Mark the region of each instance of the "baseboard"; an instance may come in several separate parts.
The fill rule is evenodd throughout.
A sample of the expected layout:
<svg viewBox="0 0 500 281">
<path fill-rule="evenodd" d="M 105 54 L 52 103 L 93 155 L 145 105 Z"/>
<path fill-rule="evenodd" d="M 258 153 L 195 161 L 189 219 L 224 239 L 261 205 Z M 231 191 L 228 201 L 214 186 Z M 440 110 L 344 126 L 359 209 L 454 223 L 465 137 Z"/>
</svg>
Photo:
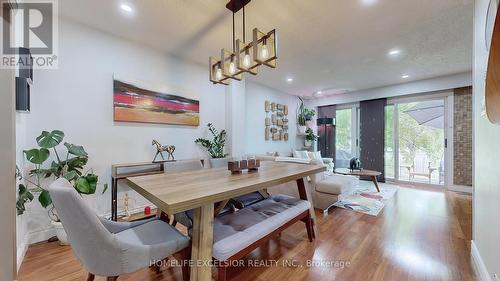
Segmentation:
<svg viewBox="0 0 500 281">
<path fill-rule="evenodd" d="M 447 189 L 451 191 L 466 193 L 472 194 L 473 190 L 473 187 L 471 186 L 453 185 L 450 186 L 449 185 Z"/>
<path fill-rule="evenodd" d="M 480 281 L 492 281 L 492 280 L 483 261 L 478 249 L 477 248 L 473 240 L 471 242 L 471 254 L 475 270 L 478 276 Z"/>
<path fill-rule="evenodd" d="M 17 251 L 17 270 L 18 272 L 23 261 L 25 256 L 28 249 L 28 244 L 27 240 L 24 241 L 18 246 Z"/>
<path fill-rule="evenodd" d="M 56 235 L 53 227 L 49 227 L 51 228 L 40 230 L 41 231 L 31 232 L 27 234 L 28 238 L 27 240 L 29 244 L 32 244 L 47 240 L 52 237 Z"/>
</svg>

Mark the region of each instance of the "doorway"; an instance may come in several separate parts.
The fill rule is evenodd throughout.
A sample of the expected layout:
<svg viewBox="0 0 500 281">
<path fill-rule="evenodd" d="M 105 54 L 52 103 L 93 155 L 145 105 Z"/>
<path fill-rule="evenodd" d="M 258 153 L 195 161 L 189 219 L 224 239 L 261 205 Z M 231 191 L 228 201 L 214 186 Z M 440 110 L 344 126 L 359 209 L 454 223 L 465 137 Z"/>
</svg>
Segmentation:
<svg viewBox="0 0 500 281">
<path fill-rule="evenodd" d="M 335 147 L 336 151 L 335 168 L 348 168 L 350 161 L 353 157 L 359 157 L 359 106 L 357 103 L 352 105 L 344 105 L 336 109 L 336 134 Z"/>
<path fill-rule="evenodd" d="M 417 98 L 398 100 L 393 100 L 386 108 L 385 157 L 385 168 L 386 176 L 397 181 L 438 186 L 444 186 L 446 181 L 447 135 L 447 97 L 437 97 L 428 99 Z"/>
</svg>

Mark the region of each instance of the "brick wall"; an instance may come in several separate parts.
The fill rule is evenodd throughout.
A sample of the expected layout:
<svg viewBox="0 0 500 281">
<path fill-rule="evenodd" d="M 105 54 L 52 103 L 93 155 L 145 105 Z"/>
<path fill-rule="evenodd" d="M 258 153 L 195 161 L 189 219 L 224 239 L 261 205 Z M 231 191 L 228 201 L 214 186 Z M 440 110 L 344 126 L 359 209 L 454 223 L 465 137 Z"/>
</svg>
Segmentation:
<svg viewBox="0 0 500 281">
<path fill-rule="evenodd" d="M 472 186 L 472 132 L 473 134 L 472 125 L 472 87 L 467 87 L 463 88 L 454 89 L 454 185 Z"/>
</svg>

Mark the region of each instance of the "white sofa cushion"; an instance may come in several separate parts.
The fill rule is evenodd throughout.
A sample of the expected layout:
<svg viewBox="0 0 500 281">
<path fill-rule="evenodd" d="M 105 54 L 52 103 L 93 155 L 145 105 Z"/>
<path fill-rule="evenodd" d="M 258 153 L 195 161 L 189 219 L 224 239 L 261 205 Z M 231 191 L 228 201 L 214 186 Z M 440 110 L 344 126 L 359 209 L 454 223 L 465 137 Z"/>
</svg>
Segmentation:
<svg viewBox="0 0 500 281">
<path fill-rule="evenodd" d="M 356 177 L 343 175 L 334 174 L 327 176 L 322 180 L 316 183 L 316 191 L 318 192 L 330 194 L 334 195 L 338 195 L 348 193 L 352 191 L 359 183 L 359 181 Z"/>
<path fill-rule="evenodd" d="M 311 163 L 311 159 L 296 158 L 292 157 L 276 157 L 275 160 L 277 162 L 287 162 L 296 163 L 307 164 Z"/>
<path fill-rule="evenodd" d="M 310 159 L 317 160 L 322 160 L 321 151 L 317 151 L 315 152 L 308 152 L 308 156 Z"/>
<path fill-rule="evenodd" d="M 272 232 L 310 208 L 311 204 L 307 201 L 284 195 L 275 195 L 265 200 L 252 205 L 233 213 L 217 217 L 214 222 L 214 236 L 213 257 L 219 260 L 226 260 L 235 254 Z"/>
<path fill-rule="evenodd" d="M 293 153 L 293 157 L 295 158 L 306 159 L 310 159 L 308 152 L 309 151 L 296 151 L 296 149 Z"/>
</svg>

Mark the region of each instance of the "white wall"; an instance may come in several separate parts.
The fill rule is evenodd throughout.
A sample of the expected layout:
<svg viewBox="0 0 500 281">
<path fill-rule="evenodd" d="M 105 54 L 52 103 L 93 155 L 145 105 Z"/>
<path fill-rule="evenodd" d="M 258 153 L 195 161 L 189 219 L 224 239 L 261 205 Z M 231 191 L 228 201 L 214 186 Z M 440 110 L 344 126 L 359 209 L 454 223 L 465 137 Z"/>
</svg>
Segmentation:
<svg viewBox="0 0 500 281">
<path fill-rule="evenodd" d="M 25 163 L 24 159 L 23 150 L 26 146 L 26 121 L 27 113 L 20 113 L 16 112 L 16 165 L 21 169 L 25 167 Z M 22 215 L 17 216 L 16 225 L 17 257 L 18 265 L 17 263 L 18 269 L 22 260 L 23 259 L 29 243 L 28 238 L 28 227 L 27 222 L 28 212 Z M 15 190 L 18 191 L 17 185 Z M 22 182 L 18 182 L 18 184 Z"/>
<path fill-rule="evenodd" d="M 483 268 L 483 280 L 495 280 L 492 274 L 500 274 L 500 221 L 498 217 L 500 213 L 500 174 L 498 170 L 500 163 L 500 158 L 497 154 L 500 150 L 500 125 L 492 125 L 482 113 L 484 104 L 485 90 L 485 77 L 488 59 L 488 53 L 485 47 L 485 21 L 489 0 L 475 0 L 474 32 L 474 66 L 473 103 L 474 113 L 473 118 L 474 126 L 474 173 L 473 216 L 473 252 L 480 269 Z"/>
<path fill-rule="evenodd" d="M 10 281 L 15 279 L 16 255 L 15 203 L 16 199 L 16 195 L 15 180 L 14 176 L 15 172 L 15 117 L 14 110 L 15 106 L 14 91 L 14 71 L 3 69 L 0 72 L 0 96 L 1 100 L 0 105 L 0 129 L 2 133 L 0 140 L 0 187 L 2 191 L 0 199 L 0 280 Z M 3 17 L 0 20 L 5 25 Z"/>
<path fill-rule="evenodd" d="M 472 74 L 468 72 L 453 75 L 440 77 L 412 82 L 396 85 L 351 92 L 307 101 L 305 105 L 313 107 L 336 104 L 341 104 L 352 103 L 366 100 L 395 97 L 418 94 L 431 93 L 438 91 L 468 86 L 472 85 Z"/>
<path fill-rule="evenodd" d="M 247 111 L 245 98 L 246 96 L 246 80 L 240 81 L 231 81 L 230 85 L 225 87 L 226 109 L 226 128 L 227 132 L 226 139 L 226 152 L 232 156 L 237 158 L 242 157 L 245 153 L 246 129 L 245 123 L 246 117 L 246 111 Z"/>
<path fill-rule="evenodd" d="M 247 81 L 246 88 L 246 124 L 247 132 L 246 151 L 250 154 L 264 154 L 267 152 L 279 152 L 289 154 L 297 146 L 302 147 L 302 142 L 300 145 L 296 136 L 296 116 L 298 101 L 297 97 L 286 94 L 265 86 Z M 265 141 L 265 121 L 266 115 L 265 110 L 265 100 L 288 105 L 289 133 L 289 141 Z"/>
<path fill-rule="evenodd" d="M 25 143 L 17 142 L 20 150 L 36 146 L 35 138 L 44 130 L 61 129 L 66 133 L 65 141 L 85 146 L 90 158 L 87 166 L 100 176 L 100 190 L 105 182 L 110 184 L 111 165 L 115 163 L 127 163 L 152 160 L 155 152 L 151 144 L 152 139 L 157 139 L 163 144 L 174 144 L 177 148 L 175 153 L 176 159 L 202 158 L 206 157 L 205 152 L 193 143 L 195 139 L 208 133 L 205 126 L 209 121 L 219 128 L 225 127 L 225 108 L 224 87 L 211 85 L 207 77 L 207 69 L 201 66 L 184 62 L 153 49 L 114 37 L 72 22 L 61 20 L 59 39 L 59 70 L 35 70 L 31 99 L 31 113 L 26 115 Z M 123 77 L 130 77 L 146 84 L 163 85 L 171 89 L 178 89 L 175 93 L 199 99 L 201 124 L 197 127 L 145 124 L 113 123 L 113 73 Z M 29 218 L 27 224 L 30 234 L 29 242 L 46 239 L 53 233 L 49 226 L 46 213 L 38 208 L 38 203 L 30 205 Z M 104 195 L 96 195 L 88 197 L 90 205 L 94 207 L 99 214 L 110 213 L 110 198 L 109 191 Z M 135 196 L 136 201 L 132 207 L 139 207 L 147 203 L 142 197 Z M 127 189 L 120 187 L 119 200 Z"/>
</svg>

